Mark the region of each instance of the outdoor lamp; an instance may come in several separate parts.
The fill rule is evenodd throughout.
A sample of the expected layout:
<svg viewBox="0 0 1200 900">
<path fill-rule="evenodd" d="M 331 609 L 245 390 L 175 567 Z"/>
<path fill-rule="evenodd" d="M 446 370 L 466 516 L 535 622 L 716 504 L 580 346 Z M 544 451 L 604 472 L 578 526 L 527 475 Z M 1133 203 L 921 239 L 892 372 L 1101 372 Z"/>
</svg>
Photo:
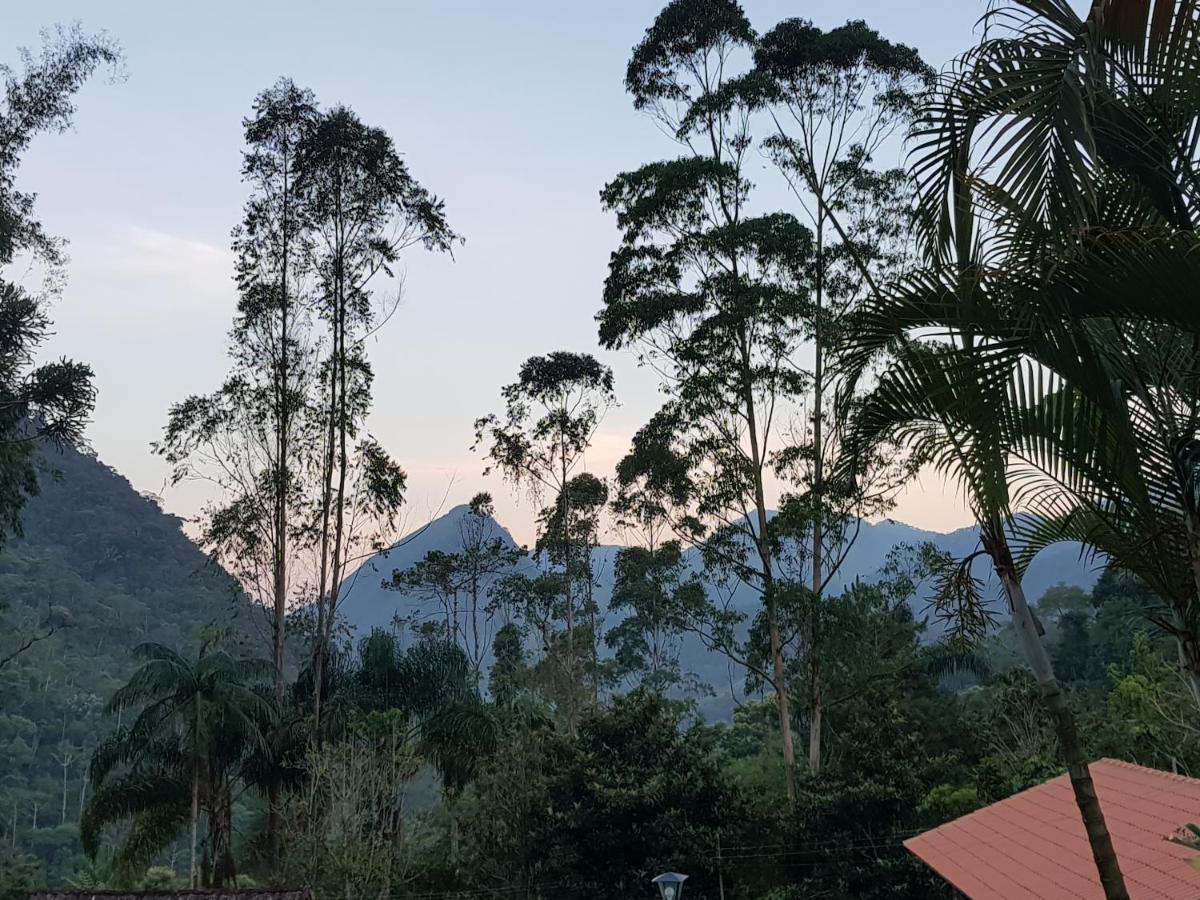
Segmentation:
<svg viewBox="0 0 1200 900">
<path fill-rule="evenodd" d="M 688 876 L 683 874 L 669 872 L 656 876 L 651 882 L 657 886 L 661 896 L 661 900 L 679 900 L 683 885 Z"/>
</svg>

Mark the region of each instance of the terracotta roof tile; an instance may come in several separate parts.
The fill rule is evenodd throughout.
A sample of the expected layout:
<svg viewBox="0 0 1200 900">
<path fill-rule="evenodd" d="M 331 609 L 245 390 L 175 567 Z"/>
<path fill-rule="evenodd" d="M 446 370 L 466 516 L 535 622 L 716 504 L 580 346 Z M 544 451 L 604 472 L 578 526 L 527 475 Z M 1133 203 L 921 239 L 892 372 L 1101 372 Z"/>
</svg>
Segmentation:
<svg viewBox="0 0 1200 900">
<path fill-rule="evenodd" d="M 1024 900 L 1028 898 L 1103 900 L 1103 893 L 1066 774 L 906 841 L 905 846 L 971 900 Z M 1200 900 L 1200 873 L 1189 862 L 1198 853 L 1166 839 L 1188 823 L 1200 823 L 1200 780 L 1104 758 L 1090 767 L 1131 900 Z"/>
</svg>

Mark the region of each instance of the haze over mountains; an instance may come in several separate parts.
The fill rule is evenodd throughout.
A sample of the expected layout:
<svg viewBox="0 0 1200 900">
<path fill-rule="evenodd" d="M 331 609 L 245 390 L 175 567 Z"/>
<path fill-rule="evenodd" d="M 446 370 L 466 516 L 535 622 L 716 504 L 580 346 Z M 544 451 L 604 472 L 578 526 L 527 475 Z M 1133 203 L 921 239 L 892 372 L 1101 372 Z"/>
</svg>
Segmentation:
<svg viewBox="0 0 1200 900">
<path fill-rule="evenodd" d="M 420 622 L 441 616 L 435 601 L 382 587 L 392 574 L 418 563 L 429 551 L 456 552 L 460 549 L 461 522 L 469 507 L 462 504 L 401 540 L 392 550 L 369 559 L 346 581 L 339 613 L 356 634 L 363 635 L 375 628 L 390 629 L 401 621 Z M 959 559 L 977 550 L 977 530 L 968 527 L 944 534 L 920 529 L 898 521 L 888 520 L 864 523 L 830 591 L 838 592 L 856 580 L 874 581 L 890 552 L 896 545 L 929 542 Z M 1089 589 L 1100 575 L 1096 562 L 1081 557 L 1079 544 L 1061 544 L 1046 549 L 1031 564 L 1024 580 L 1029 597 L 1038 599 L 1048 587 L 1061 582 Z M 681 667 L 715 688 L 719 699 L 706 710 L 712 716 L 727 712 L 731 682 L 741 688 L 741 671 L 731 670 L 727 660 L 705 649 L 696 638 L 683 641 Z M 619 545 L 598 546 L 592 558 L 597 584 L 595 596 L 601 608 L 605 632 L 618 622 L 618 616 L 607 611 L 612 590 L 614 565 Z M 986 560 L 980 557 L 973 565 L 973 574 L 985 584 L 985 597 L 992 601 L 998 615 L 1004 615 L 997 584 Z M 760 603 L 757 593 L 742 586 L 732 593 L 732 607 L 753 616 Z M 517 546 L 510 533 L 494 519 L 490 523 L 495 535 L 510 546 Z M 917 596 L 912 604 L 917 618 L 928 617 L 928 595 Z M 697 550 L 687 552 L 693 569 L 700 569 Z M 937 623 L 930 623 L 930 634 L 937 634 Z"/>
<path fill-rule="evenodd" d="M 28 628 L 52 610 L 69 626 L 3 673 L 6 687 L 38 685 L 38 691 L 17 689 L 24 700 L 8 712 L 30 716 L 23 703 L 44 707 L 49 719 L 59 718 L 85 691 L 88 702 L 67 716 L 78 723 L 89 722 L 130 669 L 129 652 L 139 642 L 152 639 L 183 647 L 195 639 L 199 627 L 222 623 L 253 639 L 244 644 L 247 650 L 262 649 L 261 623 L 230 577 L 209 561 L 181 530 L 180 521 L 134 490 L 124 478 L 91 455 L 68 449 L 47 459 L 60 477 L 43 479 L 43 493 L 29 503 L 25 518 L 26 536 L 8 547 L 0 562 L 0 584 L 19 625 Z M 340 615 L 359 636 L 376 627 L 390 628 L 397 617 L 419 620 L 433 614 L 434 603 L 382 588 L 382 581 L 419 561 L 429 550 L 457 551 L 461 540 L 460 523 L 468 507 L 456 507 L 404 539 L 390 553 L 371 558 L 347 580 Z M 872 580 L 895 544 L 929 541 L 959 558 L 976 549 L 976 535 L 970 528 L 942 534 L 891 521 L 864 524 L 834 590 L 858 578 Z M 1095 563 L 1080 558 L 1078 546 L 1065 544 L 1046 550 L 1030 567 L 1025 584 L 1034 599 L 1057 581 L 1089 588 L 1099 575 Z M 682 668 L 727 691 L 731 674 L 725 660 L 692 640 L 683 644 Z M 596 598 L 605 612 L 612 589 L 616 544 L 595 550 Z M 753 614 L 760 600 L 744 587 L 731 597 L 735 608 Z M 997 597 L 986 562 L 977 561 L 974 573 L 988 584 L 986 596 Z M 0 718 L 0 745 L 22 733 Z M 491 522 L 497 536 L 512 546 L 516 543 L 500 522 Z M 921 597 L 914 605 L 918 618 L 927 614 Z M 606 631 L 618 618 L 610 613 L 604 623 Z"/>
</svg>

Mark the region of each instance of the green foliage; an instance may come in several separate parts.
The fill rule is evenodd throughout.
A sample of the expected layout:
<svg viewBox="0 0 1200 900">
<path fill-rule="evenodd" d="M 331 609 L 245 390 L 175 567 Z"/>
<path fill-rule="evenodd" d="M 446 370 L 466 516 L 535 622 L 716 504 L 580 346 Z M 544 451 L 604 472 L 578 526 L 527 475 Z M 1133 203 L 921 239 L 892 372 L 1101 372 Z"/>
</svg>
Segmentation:
<svg viewBox="0 0 1200 900">
<path fill-rule="evenodd" d="M 679 652 L 682 635 L 687 629 L 688 611 L 703 603 L 703 587 L 692 573 L 687 571 L 681 544 L 673 539 L 656 546 L 621 547 L 616 556 L 613 588 L 609 603 L 609 611 L 624 613 L 624 618 L 606 633 L 605 642 L 614 652 L 614 671 L 617 676 L 659 691 L 680 687 L 693 692 L 700 688 L 694 678 L 680 669 Z"/>
<path fill-rule="evenodd" d="M 37 860 L 8 847 L 0 849 L 0 900 L 22 900 L 29 891 L 37 888 L 42 881 L 42 875 Z"/>
<path fill-rule="evenodd" d="M 956 786 L 949 784 L 941 784 L 928 791 L 920 803 L 920 810 L 923 815 L 934 821 L 943 821 L 957 818 L 979 808 L 983 805 L 980 799 L 978 790 L 973 786 Z"/>
<path fill-rule="evenodd" d="M 194 659 L 189 659 L 160 644 L 146 643 L 135 648 L 134 657 L 143 663 L 109 702 L 108 711 L 137 710 L 132 724 L 120 727 L 94 751 L 88 772 L 95 789 L 80 819 L 80 837 L 86 853 L 95 859 L 104 827 L 125 820 L 133 820 L 113 858 L 116 877 L 126 880 L 152 862 L 190 820 L 194 829 L 202 812 L 208 820 L 202 862 L 194 843 L 191 849 L 191 886 L 227 886 L 236 879 L 232 826 L 234 791 L 246 779 L 241 767 L 257 744 L 262 743 L 272 706 L 255 687 L 269 678 L 273 669 L 261 659 L 236 659 L 218 646 L 219 636 L 205 636 Z"/>
<path fill-rule="evenodd" d="M 936 762 L 925 754 L 919 737 L 900 704 L 885 699 L 876 705 L 871 719 L 861 718 L 844 728 L 846 743 L 859 749 L 851 760 L 829 766 L 821 775 L 804 782 L 788 828 L 801 865 L 792 881 L 799 897 L 823 890 L 835 895 L 860 898 L 907 897 L 934 897 L 948 893 L 943 883 L 900 845 L 902 838 L 924 826 L 918 812 Z"/>
<path fill-rule="evenodd" d="M 326 689 L 328 713 L 323 720 L 324 740 L 304 754 L 300 788 L 290 792 L 286 802 L 281 871 L 292 883 L 307 883 L 325 896 L 374 897 L 399 885 L 409 864 L 407 842 L 412 837 L 407 819 L 406 794 L 427 764 L 440 778 L 446 810 L 454 809 L 463 790 L 478 778 L 482 767 L 496 752 L 502 721 L 497 711 L 483 704 L 468 660 L 459 647 L 445 640 L 424 640 L 404 650 L 394 635 L 377 630 L 360 642 L 355 657 L 334 656 Z M 310 697 L 310 684 L 297 685 L 299 697 Z"/>
<path fill-rule="evenodd" d="M 50 609 L 60 624 L 53 636 L 28 650 L 0 673 L 0 752 L 8 776 L 0 787 L 0 809 L 7 841 L 15 841 L 18 849 L 36 852 L 50 882 L 57 883 L 81 867 L 84 860 L 75 834 L 82 805 L 94 788 L 86 779 L 88 760 L 100 741 L 129 713 L 109 716 L 104 705 L 134 670 L 133 648 L 147 640 L 176 648 L 192 644 L 201 628 L 218 624 L 235 629 L 231 650 L 246 653 L 257 617 L 233 580 L 211 564 L 181 530 L 179 520 L 164 514 L 153 499 L 136 493 L 127 481 L 90 455 L 65 447 L 61 453 L 50 452 L 45 464 L 60 471 L 29 504 L 25 514 L 25 536 L 0 553 L 0 586 L 13 603 L 6 619 L 16 632 L 45 620 Z M 48 825 L 65 827 L 71 835 L 63 842 L 49 840 Z M 0 655 L 13 646 L 8 636 L 0 638 Z"/>
<path fill-rule="evenodd" d="M 688 872 L 697 883 L 698 893 L 710 895 L 715 884 L 713 853 L 723 822 L 736 815 L 738 802 L 711 754 L 712 738 L 701 726 L 683 730 L 672 705 L 653 692 L 638 691 L 615 700 L 610 708 L 589 714 L 581 721 L 577 741 L 539 729 L 518 734 L 500 751 L 475 786 L 462 816 L 463 848 L 472 864 L 461 871 L 463 889 L 478 887 L 499 875 L 508 883 L 529 889 L 535 885 L 568 881 L 596 896 L 621 897 L 644 890 L 650 876 L 675 867 Z"/>
<path fill-rule="evenodd" d="M 1107 674 L 1110 690 L 1094 713 L 1091 730 L 1097 753 L 1136 760 L 1142 764 L 1173 771 L 1200 772 L 1200 728 L 1196 725 L 1196 702 L 1179 678 L 1177 665 L 1143 632 L 1136 633 L 1127 659 L 1108 667 Z"/>
<path fill-rule="evenodd" d="M 501 389 L 506 411 L 475 420 L 475 449 L 485 448 L 491 467 L 498 468 L 505 479 L 538 500 L 550 493 L 554 503 L 541 509 L 535 555 L 553 569 L 532 575 L 517 571 L 499 580 L 493 603 L 517 620 L 525 635 L 538 641 L 542 654 L 535 669 L 568 729 L 574 732 L 583 706 L 598 701 L 606 677 L 598 651 L 600 635 L 592 557 L 599 540 L 599 518 L 609 497 L 606 483 L 582 470 L 586 453 L 605 413 L 616 403 L 612 371 L 591 355 L 559 351 L 527 359 L 520 367 L 517 380 Z"/>
<path fill-rule="evenodd" d="M 178 888 L 178 879 L 173 869 L 163 866 L 149 866 L 138 883 L 138 889 L 145 891 L 170 891 Z"/>
<path fill-rule="evenodd" d="M 91 368 L 66 359 L 36 363 L 52 331 L 48 308 L 62 288 L 66 261 L 62 241 L 47 234 L 34 214 L 35 194 L 17 190 L 16 177 L 22 158 L 38 133 L 67 131 L 75 111 L 73 97 L 96 70 L 107 65 L 115 71 L 122 57 L 119 47 L 104 34 L 87 35 L 77 26 L 44 33 L 41 57 L 22 50 L 23 70 L 19 72 L 0 64 L 4 84 L 0 108 L 0 547 L 8 537 L 21 534 L 21 515 L 28 499 L 39 491 L 37 443 L 78 444 L 95 399 Z M 24 271 L 9 281 L 7 270 L 15 263 Z M 23 284 L 30 276 L 42 283 L 32 291 Z M 0 655 L 0 669 L 10 660 Z"/>
</svg>

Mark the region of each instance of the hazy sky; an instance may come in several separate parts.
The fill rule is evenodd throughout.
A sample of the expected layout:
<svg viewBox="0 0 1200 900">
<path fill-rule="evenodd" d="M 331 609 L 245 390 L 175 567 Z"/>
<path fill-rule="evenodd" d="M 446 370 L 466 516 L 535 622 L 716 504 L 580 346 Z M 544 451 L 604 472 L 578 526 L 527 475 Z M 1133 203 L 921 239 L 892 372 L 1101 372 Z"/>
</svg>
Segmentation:
<svg viewBox="0 0 1200 900">
<path fill-rule="evenodd" d="M 166 488 L 167 467 L 150 453 L 171 401 L 216 387 L 228 365 L 223 352 L 234 306 L 229 232 L 240 216 L 247 189 L 240 181 L 241 123 L 256 93 L 284 74 L 313 89 L 321 103 L 345 102 L 392 135 L 418 179 L 445 199 L 449 222 L 468 239 L 453 259 L 407 256 L 405 302 L 371 350 L 377 373 L 376 406 L 369 428 L 410 472 L 410 515 L 414 523 L 487 487 L 496 495 L 501 518 L 522 541 L 532 538 L 532 508 L 495 479 L 481 478 L 482 463 L 469 450 L 472 419 L 499 407 L 498 391 L 529 355 L 560 349 L 594 352 L 615 369 L 621 407 L 608 416 L 588 464 L 605 473 L 659 402 L 654 381 L 628 354 L 597 351 L 594 318 L 617 231 L 598 201 L 598 189 L 617 172 L 675 153 L 672 145 L 630 102 L 621 85 L 628 54 L 661 7 L 659 0 L 460 2 L 44 2 L 5 5 L 0 14 L 0 60 L 16 62 L 16 46 L 37 46 L 40 26 L 79 20 L 89 30 L 107 29 L 126 49 L 128 78 L 117 85 L 95 80 L 81 93 L 74 132 L 40 138 L 28 154 L 19 186 L 39 193 L 38 213 L 49 230 L 70 239 L 70 282 L 54 316 L 58 332 L 49 351 L 86 361 L 96 369 L 99 398 L 89 437 L 101 459 L 128 477 L 139 490 L 161 493 L 167 510 L 191 516 L 203 500 L 198 487 Z M 937 67 L 970 44 L 983 3 L 970 0 L 844 0 L 840 3 L 746 0 L 747 14 L 760 32 L 789 16 L 804 16 L 827 28 L 860 17 L 889 37 L 916 46 Z M 945 529 L 966 524 L 966 513 L 954 491 L 929 480 L 904 493 L 894 517 L 925 527 Z"/>
</svg>

